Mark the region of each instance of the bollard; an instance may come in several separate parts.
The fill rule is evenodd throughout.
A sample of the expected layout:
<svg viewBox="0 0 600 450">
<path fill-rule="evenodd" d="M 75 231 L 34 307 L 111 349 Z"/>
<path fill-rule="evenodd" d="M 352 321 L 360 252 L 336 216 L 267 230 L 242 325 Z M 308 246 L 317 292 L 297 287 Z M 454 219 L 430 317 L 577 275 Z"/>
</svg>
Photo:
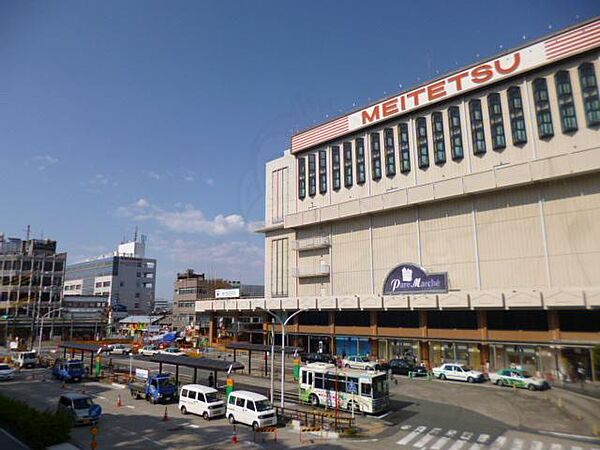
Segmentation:
<svg viewBox="0 0 600 450">
<path fill-rule="evenodd" d="M 168 416 L 167 407 L 165 406 L 164 414 L 163 417 L 162 421 L 167 421 L 169 420 Z"/>
<path fill-rule="evenodd" d="M 123 405 L 122 400 L 120 394 L 118 394 L 118 397 L 116 406 L 118 407 L 122 407 Z"/>
<path fill-rule="evenodd" d="M 231 440 L 232 444 L 237 444 L 238 440 L 237 439 L 236 426 L 237 425 L 233 424 L 233 432 Z"/>
</svg>

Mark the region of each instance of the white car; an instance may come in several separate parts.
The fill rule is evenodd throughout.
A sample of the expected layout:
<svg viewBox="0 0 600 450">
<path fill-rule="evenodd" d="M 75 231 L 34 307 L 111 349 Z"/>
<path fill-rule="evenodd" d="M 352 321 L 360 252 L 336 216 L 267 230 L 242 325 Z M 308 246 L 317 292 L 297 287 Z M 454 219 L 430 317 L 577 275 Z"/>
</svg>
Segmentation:
<svg viewBox="0 0 600 450">
<path fill-rule="evenodd" d="M 350 368 L 364 370 L 376 370 L 377 362 L 371 361 L 366 357 L 362 356 L 350 356 L 342 361 L 342 365 L 347 368 Z"/>
<path fill-rule="evenodd" d="M 110 348 L 110 353 L 113 354 L 129 355 L 132 351 L 132 350 L 131 346 L 124 344 L 112 344 Z"/>
<path fill-rule="evenodd" d="M 182 414 L 190 413 L 199 415 L 208 420 L 213 417 L 225 415 L 226 405 L 218 396 L 218 391 L 213 388 L 197 384 L 188 384 L 181 387 L 179 398 L 179 408 Z"/>
<path fill-rule="evenodd" d="M 14 376 L 15 370 L 8 365 L 6 364 L 0 364 L 0 380 L 9 380 L 14 379 Z"/>
<path fill-rule="evenodd" d="M 178 348 L 171 347 L 173 348 L 169 348 L 159 351 L 159 354 L 169 355 L 180 356 L 184 356 L 187 354 Z"/>
<path fill-rule="evenodd" d="M 252 426 L 254 430 L 267 426 L 277 426 L 277 417 L 274 408 L 266 397 L 260 394 L 248 391 L 241 390 L 230 393 L 227 401 L 226 416 L 230 424 L 241 423 Z"/>
<path fill-rule="evenodd" d="M 466 365 L 454 363 L 445 363 L 439 367 L 433 368 L 432 373 L 433 371 L 434 376 L 442 380 L 449 380 L 466 381 L 470 383 L 486 381 L 485 380 L 483 373 L 478 371 L 473 370 L 466 366 Z"/>
<path fill-rule="evenodd" d="M 528 372 L 521 369 L 511 368 L 506 368 L 488 375 L 491 382 L 499 386 L 512 386 L 520 388 L 525 388 L 531 390 L 543 390 L 551 388 L 545 379 L 532 376 Z"/>
<path fill-rule="evenodd" d="M 150 345 L 149 346 L 145 346 L 140 349 L 138 353 L 143 356 L 152 356 L 156 354 L 160 353 L 160 351 L 156 346 Z"/>
</svg>

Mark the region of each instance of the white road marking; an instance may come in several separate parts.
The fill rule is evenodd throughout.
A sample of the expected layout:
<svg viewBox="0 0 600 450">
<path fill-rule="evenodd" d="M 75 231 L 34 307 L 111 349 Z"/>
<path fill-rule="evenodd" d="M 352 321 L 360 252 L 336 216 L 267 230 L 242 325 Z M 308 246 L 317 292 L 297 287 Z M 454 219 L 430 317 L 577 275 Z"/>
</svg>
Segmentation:
<svg viewBox="0 0 600 450">
<path fill-rule="evenodd" d="M 530 446 L 530 450 L 542 450 L 543 446 L 543 444 L 541 441 L 533 440 Z"/>
<path fill-rule="evenodd" d="M 411 428 L 411 425 L 404 425 L 400 427 L 402 431 L 403 430 L 407 430 Z"/>
<path fill-rule="evenodd" d="M 449 438 L 447 437 L 442 437 L 436 441 L 430 448 L 432 449 L 430 450 L 440 450 L 449 440 Z"/>
<path fill-rule="evenodd" d="M 103 396 L 99 395 L 95 397 L 102 400 L 107 400 L 107 398 Z"/>
<path fill-rule="evenodd" d="M 159 442 L 149 438 L 145 436 L 141 436 L 140 434 L 140 438 L 141 438 L 150 442 L 160 447 L 164 447 L 162 446 L 164 445 Z"/>
<path fill-rule="evenodd" d="M 445 435 L 445 436 L 450 437 L 456 436 L 457 432 L 456 430 L 448 430 L 448 431 Z"/>
<path fill-rule="evenodd" d="M 375 416 L 375 418 L 380 419 L 381 419 L 389 415 L 390 413 L 391 415 L 391 411 L 388 412 L 379 416 Z"/>
<path fill-rule="evenodd" d="M 135 409 L 135 406 L 129 405 L 125 405 L 125 407 L 131 409 Z"/>
<path fill-rule="evenodd" d="M 470 450 L 481 450 L 482 448 L 480 444 L 476 443 L 472 445 L 469 449 Z"/>
<path fill-rule="evenodd" d="M 538 433 L 543 434 L 556 436 L 561 437 L 572 438 L 581 440 L 596 441 L 597 441 L 597 438 L 593 436 L 589 436 L 572 434 L 557 432 L 538 430 Z M 599 449 L 595 449 L 593 450 L 597 450 Z"/>
<path fill-rule="evenodd" d="M 498 450 L 502 448 L 505 444 L 507 440 L 506 437 L 502 436 L 500 436 L 492 443 L 491 450 Z"/>
<path fill-rule="evenodd" d="M 418 441 L 414 444 L 414 447 L 419 448 L 420 448 L 424 447 L 427 443 L 435 438 L 442 430 L 443 429 L 437 428 L 433 428 L 430 432 L 425 435 Z"/>
<path fill-rule="evenodd" d="M 455 441 L 453 445 L 448 449 L 450 450 L 458 450 L 462 448 L 467 442 L 464 440 L 457 440 L 459 441 Z"/>
<path fill-rule="evenodd" d="M 480 443 L 485 443 L 490 439 L 490 435 L 486 434 L 480 434 L 478 438 L 477 437 L 477 442 Z"/>
<path fill-rule="evenodd" d="M 189 423 L 189 424 L 186 425 L 191 428 L 196 429 L 201 428 L 198 425 Z"/>
<path fill-rule="evenodd" d="M 402 439 L 397 442 L 398 445 L 405 445 L 407 444 L 414 439 L 424 431 L 428 428 L 424 426 L 420 426 L 416 428 L 415 429 L 415 430 L 410 433 Z"/>
<path fill-rule="evenodd" d="M 563 448 L 564 447 L 560 444 L 556 443 L 552 443 L 550 447 L 550 450 L 562 450 Z"/>
<path fill-rule="evenodd" d="M 473 433 L 471 432 L 463 432 L 460 437 L 461 440 L 469 441 L 473 436 Z"/>
<path fill-rule="evenodd" d="M 582 447 L 576 446 L 571 446 L 571 450 L 582 450 Z"/>
<path fill-rule="evenodd" d="M 515 438 L 513 441 L 511 448 L 511 450 L 520 450 L 523 448 L 524 442 L 523 440 L 519 438 Z"/>
</svg>

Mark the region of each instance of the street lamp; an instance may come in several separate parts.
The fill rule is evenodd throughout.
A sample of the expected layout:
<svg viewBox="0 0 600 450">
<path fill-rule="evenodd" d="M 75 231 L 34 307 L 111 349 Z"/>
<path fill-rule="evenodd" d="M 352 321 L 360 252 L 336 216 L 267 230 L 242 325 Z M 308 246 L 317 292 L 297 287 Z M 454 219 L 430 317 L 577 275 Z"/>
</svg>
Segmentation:
<svg viewBox="0 0 600 450">
<path fill-rule="evenodd" d="M 51 310 L 41 316 L 41 322 L 39 334 L 38 347 L 38 354 L 40 354 L 41 350 L 41 346 L 43 330 L 44 319 L 51 314 L 57 311 L 64 309 L 64 307 L 60 307 Z"/>
<path fill-rule="evenodd" d="M 280 404 L 281 408 L 284 408 L 284 390 L 285 358 L 285 327 L 290 320 L 295 316 L 300 313 L 307 310 L 305 309 L 301 309 L 293 313 L 284 320 L 274 313 L 269 310 L 259 307 L 256 309 L 260 309 L 264 311 L 269 314 L 280 322 L 282 330 L 281 349 L 281 393 Z M 273 372 L 273 365 L 271 369 Z"/>
</svg>

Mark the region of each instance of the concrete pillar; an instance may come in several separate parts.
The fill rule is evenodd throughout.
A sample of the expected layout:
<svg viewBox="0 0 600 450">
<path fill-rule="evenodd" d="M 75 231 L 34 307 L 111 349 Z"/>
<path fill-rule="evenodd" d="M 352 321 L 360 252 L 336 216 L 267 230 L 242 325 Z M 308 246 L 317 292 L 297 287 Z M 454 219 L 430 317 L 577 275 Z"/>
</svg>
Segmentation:
<svg viewBox="0 0 600 450">
<path fill-rule="evenodd" d="M 560 333 L 560 325 L 559 320 L 558 311 L 554 310 L 548 310 L 547 313 L 549 331 L 550 331 L 552 341 L 560 341 L 561 338 Z"/>
<path fill-rule="evenodd" d="M 426 367 L 431 368 L 430 356 L 429 351 L 429 342 L 424 341 L 420 341 L 419 343 L 421 360 L 426 366 Z"/>
<path fill-rule="evenodd" d="M 427 315 L 427 311 L 419 311 L 419 326 L 421 337 L 426 338 L 428 337 L 428 330 Z"/>
</svg>

